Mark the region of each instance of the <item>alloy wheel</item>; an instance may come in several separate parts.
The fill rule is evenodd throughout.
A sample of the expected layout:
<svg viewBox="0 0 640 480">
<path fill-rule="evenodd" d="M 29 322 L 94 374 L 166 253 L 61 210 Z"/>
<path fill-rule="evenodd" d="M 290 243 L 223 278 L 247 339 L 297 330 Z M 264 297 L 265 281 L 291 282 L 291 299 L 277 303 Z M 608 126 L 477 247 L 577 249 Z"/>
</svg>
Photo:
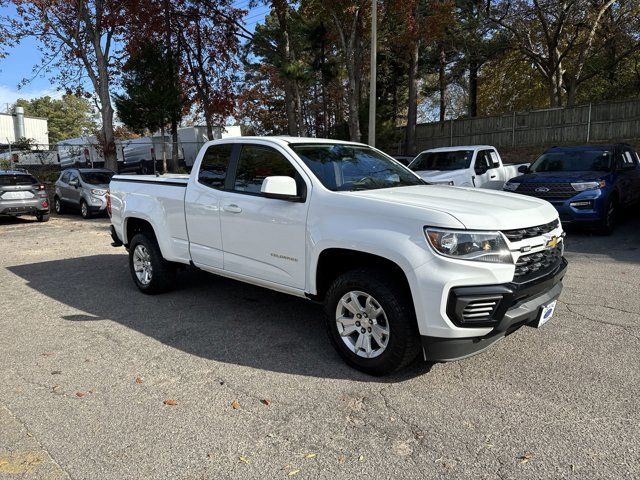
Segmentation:
<svg viewBox="0 0 640 480">
<path fill-rule="evenodd" d="M 335 316 L 338 331 L 342 340 L 350 351 L 361 357 L 368 358 L 375 358 L 384 352 L 389 342 L 390 330 L 388 319 L 382 307 L 373 296 L 361 291 L 351 291 L 342 296 L 338 303 Z"/>
<path fill-rule="evenodd" d="M 151 281 L 153 269 L 152 270 L 151 258 L 147 249 L 143 244 L 139 244 L 134 248 L 133 259 L 133 264 L 135 273 L 138 280 L 142 285 L 149 285 Z"/>
</svg>

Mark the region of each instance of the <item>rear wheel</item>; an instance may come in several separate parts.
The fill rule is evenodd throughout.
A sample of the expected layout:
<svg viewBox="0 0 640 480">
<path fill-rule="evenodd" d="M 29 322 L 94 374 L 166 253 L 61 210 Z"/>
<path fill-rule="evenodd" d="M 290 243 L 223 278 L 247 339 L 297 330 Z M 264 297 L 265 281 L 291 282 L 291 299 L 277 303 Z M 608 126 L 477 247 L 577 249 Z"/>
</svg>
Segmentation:
<svg viewBox="0 0 640 480">
<path fill-rule="evenodd" d="M 81 216 L 85 219 L 90 219 L 92 215 L 88 205 L 84 199 L 82 200 L 81 201 L 80 206 Z"/>
<path fill-rule="evenodd" d="M 64 214 L 65 209 L 63 204 L 59 197 L 55 196 L 57 197 L 54 197 L 54 210 L 56 214 L 60 215 Z"/>
<path fill-rule="evenodd" d="M 336 350 L 347 363 L 357 369 L 372 375 L 384 375 L 402 368 L 415 360 L 420 350 L 419 336 L 413 306 L 409 292 L 401 286 L 402 282 L 395 281 L 383 272 L 372 269 L 349 271 L 335 280 L 325 297 L 325 308 L 328 334 Z"/>
<path fill-rule="evenodd" d="M 48 222 L 50 218 L 50 215 L 47 213 L 36 213 L 36 218 L 38 222 Z"/>
<path fill-rule="evenodd" d="M 146 294 L 153 294 L 162 293 L 172 289 L 175 282 L 175 278 L 176 270 L 174 265 L 163 258 L 159 247 L 156 240 L 152 235 L 143 232 L 135 235 L 129 245 L 129 265 L 131 274 L 134 281 L 139 290 Z"/>
</svg>

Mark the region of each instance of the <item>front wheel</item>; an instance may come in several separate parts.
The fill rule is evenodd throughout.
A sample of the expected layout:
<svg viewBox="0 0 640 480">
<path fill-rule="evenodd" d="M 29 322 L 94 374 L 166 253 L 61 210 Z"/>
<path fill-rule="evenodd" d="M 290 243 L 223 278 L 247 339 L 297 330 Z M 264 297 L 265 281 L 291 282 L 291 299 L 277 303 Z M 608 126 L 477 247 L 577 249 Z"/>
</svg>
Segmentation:
<svg viewBox="0 0 640 480">
<path fill-rule="evenodd" d="M 92 215 L 88 205 L 84 199 L 82 199 L 80 205 L 80 209 L 82 218 L 86 219 L 90 219 Z"/>
<path fill-rule="evenodd" d="M 377 376 L 387 374 L 402 368 L 415 360 L 420 350 L 419 336 L 411 297 L 407 289 L 401 286 L 402 282 L 390 280 L 391 276 L 381 271 L 364 269 L 347 272 L 336 279 L 330 288 L 325 299 L 325 309 L 328 334 L 332 343 L 342 358 L 351 366 L 366 373 Z"/>
<path fill-rule="evenodd" d="M 164 259 L 156 240 L 153 236 L 143 232 L 135 235 L 131 241 L 129 247 L 129 265 L 131 274 L 134 281 L 139 290 L 146 294 L 156 294 L 165 292 L 169 290 L 173 287 L 175 280 L 175 269 L 174 265 Z"/>
<path fill-rule="evenodd" d="M 615 198 L 611 197 L 607 203 L 605 210 L 604 215 L 601 221 L 598 229 L 600 234 L 605 235 L 611 235 L 615 228 L 618 218 L 618 204 Z"/>
<path fill-rule="evenodd" d="M 61 201 L 59 197 L 56 196 L 54 199 L 54 211 L 55 211 L 57 215 L 62 215 L 64 212 L 64 206 Z"/>
</svg>

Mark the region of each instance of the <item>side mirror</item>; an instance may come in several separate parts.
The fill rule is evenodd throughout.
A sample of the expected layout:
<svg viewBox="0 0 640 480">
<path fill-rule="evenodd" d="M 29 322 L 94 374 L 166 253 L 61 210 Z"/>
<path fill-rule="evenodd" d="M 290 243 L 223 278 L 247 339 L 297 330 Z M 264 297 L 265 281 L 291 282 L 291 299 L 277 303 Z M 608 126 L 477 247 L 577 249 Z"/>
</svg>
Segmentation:
<svg viewBox="0 0 640 480">
<path fill-rule="evenodd" d="M 303 202 L 305 197 L 299 196 L 297 190 L 297 184 L 295 179 L 287 176 L 271 176 L 265 178 L 262 183 L 261 192 L 265 197 L 270 198 L 298 202 Z"/>
<path fill-rule="evenodd" d="M 517 172 L 524 174 L 528 172 L 528 166 L 526 165 L 520 165 L 517 170 L 519 171 Z"/>
</svg>

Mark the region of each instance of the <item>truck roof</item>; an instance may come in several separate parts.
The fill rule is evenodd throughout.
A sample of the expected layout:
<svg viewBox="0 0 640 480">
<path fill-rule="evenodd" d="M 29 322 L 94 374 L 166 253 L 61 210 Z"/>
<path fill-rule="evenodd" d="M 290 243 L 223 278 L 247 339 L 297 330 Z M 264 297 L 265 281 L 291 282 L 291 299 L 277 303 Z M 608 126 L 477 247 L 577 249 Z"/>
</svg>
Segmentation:
<svg viewBox="0 0 640 480">
<path fill-rule="evenodd" d="M 457 146 L 441 147 L 429 149 L 425 150 L 419 153 L 432 152 L 445 152 L 449 151 L 472 150 L 478 150 L 491 149 L 495 149 L 495 146 L 485 145 L 468 145 L 466 146 Z"/>
<path fill-rule="evenodd" d="M 356 142 L 352 142 L 344 140 L 330 139 L 307 137 L 281 136 L 238 136 L 236 137 L 226 137 L 220 140 L 214 140 L 217 142 L 240 141 L 255 140 L 268 141 L 282 145 L 295 144 L 317 143 L 334 144 L 338 143 L 342 144 L 346 144 L 364 146 L 365 144 Z"/>
</svg>

